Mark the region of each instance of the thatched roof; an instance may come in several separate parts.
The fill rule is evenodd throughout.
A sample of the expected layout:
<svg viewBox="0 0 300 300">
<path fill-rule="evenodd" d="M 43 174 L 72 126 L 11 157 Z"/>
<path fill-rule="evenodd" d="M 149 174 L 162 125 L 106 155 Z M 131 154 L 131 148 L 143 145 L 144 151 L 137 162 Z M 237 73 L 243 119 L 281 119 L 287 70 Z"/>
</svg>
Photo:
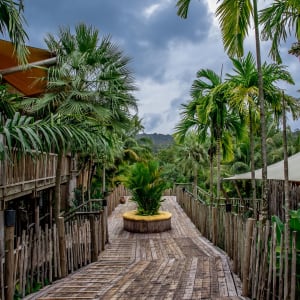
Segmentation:
<svg viewBox="0 0 300 300">
<path fill-rule="evenodd" d="M 289 177 L 289 181 L 300 182 L 300 152 L 298 152 L 298 153 L 288 158 Z M 276 163 L 268 166 L 267 169 L 267 178 L 273 180 L 284 180 L 284 162 L 283 160 L 281 161 Z M 231 177 L 223 179 L 226 180 L 234 180 L 251 179 L 251 172 L 241 174 L 237 174 Z M 262 178 L 262 169 L 259 169 L 255 171 L 255 179 L 257 179 L 261 180 Z"/>
</svg>

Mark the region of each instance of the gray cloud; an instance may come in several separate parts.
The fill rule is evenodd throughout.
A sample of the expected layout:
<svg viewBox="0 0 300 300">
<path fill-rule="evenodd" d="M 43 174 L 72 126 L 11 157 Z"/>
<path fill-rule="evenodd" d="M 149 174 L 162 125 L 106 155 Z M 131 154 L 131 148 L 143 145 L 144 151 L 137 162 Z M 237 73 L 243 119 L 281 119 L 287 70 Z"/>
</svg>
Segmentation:
<svg viewBox="0 0 300 300">
<path fill-rule="evenodd" d="M 143 117 L 143 123 L 145 127 L 147 130 L 146 132 L 152 133 L 157 132 L 157 131 L 159 128 L 159 126 L 163 120 L 162 115 L 158 113 L 146 113 Z"/>
<path fill-rule="evenodd" d="M 211 0 L 199 1 L 192 1 L 187 21 L 179 18 L 176 14 L 176 1 L 172 0 L 77 0 L 24 0 L 25 14 L 28 23 L 27 30 L 30 38 L 29 45 L 45 48 L 44 39 L 47 33 L 56 34 L 60 26 L 69 26 L 73 29 L 76 24 L 83 22 L 98 28 L 101 36 L 111 35 L 113 42 L 119 45 L 126 55 L 132 58 L 130 66 L 134 73 L 139 89 L 135 95 L 139 100 L 139 115 L 143 120 L 146 132 L 171 133 L 176 123 L 179 119 L 179 111 L 180 103 L 188 102 L 190 88 L 198 70 L 202 68 L 209 68 L 220 74 L 223 69 L 223 79 L 226 73 L 231 73 L 231 63 L 224 51 L 219 30 L 213 13 L 208 11 L 208 4 L 212 5 Z M 299 97 L 299 85 L 300 79 L 299 62 L 295 57 L 288 55 L 283 47 L 282 53 L 284 60 L 297 83 L 295 87 L 288 87 L 289 93 Z M 245 54 L 250 50 L 254 53 L 254 40 L 252 36 L 245 42 Z M 262 46 L 263 60 L 267 59 L 269 44 L 264 42 Z"/>
</svg>

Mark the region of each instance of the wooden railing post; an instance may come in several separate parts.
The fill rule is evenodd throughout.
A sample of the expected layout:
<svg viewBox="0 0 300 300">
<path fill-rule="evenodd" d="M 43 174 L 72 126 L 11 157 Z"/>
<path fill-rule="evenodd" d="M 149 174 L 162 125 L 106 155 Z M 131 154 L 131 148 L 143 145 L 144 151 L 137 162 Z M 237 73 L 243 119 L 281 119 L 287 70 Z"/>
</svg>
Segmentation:
<svg viewBox="0 0 300 300">
<path fill-rule="evenodd" d="M 104 223 L 104 227 L 103 229 L 105 233 L 105 238 L 103 242 L 106 243 L 110 242 L 109 241 L 108 226 L 108 208 L 109 202 L 108 204 L 109 198 L 109 194 L 108 192 L 104 192 L 104 196 L 103 207 L 104 211 L 103 216 L 104 220 L 103 225 Z"/>
<path fill-rule="evenodd" d="M 68 272 L 67 271 L 67 256 L 66 245 L 65 228 L 64 219 L 63 217 L 59 217 L 58 220 L 57 228 L 58 228 L 59 245 L 60 257 L 61 275 L 62 278 L 66 277 Z"/>
<path fill-rule="evenodd" d="M 14 286 L 14 241 L 15 219 L 15 211 L 13 210 L 6 210 L 5 213 L 5 287 L 6 285 L 5 294 L 5 299 L 8 300 L 13 300 L 15 287 Z"/>
<path fill-rule="evenodd" d="M 216 207 L 212 207 L 212 241 L 215 246 L 217 243 L 217 209 Z"/>
<path fill-rule="evenodd" d="M 102 251 L 105 250 L 105 224 L 104 211 L 101 211 L 100 214 L 100 223 L 99 221 L 101 228 L 101 249 Z"/>
<path fill-rule="evenodd" d="M 242 291 L 242 295 L 245 296 L 249 296 L 249 272 L 250 266 L 251 248 L 252 242 L 253 230 L 255 223 L 256 220 L 252 218 L 248 218 L 246 224 L 245 248 L 244 252 L 243 267 L 243 274 Z"/>
<path fill-rule="evenodd" d="M 95 216 L 91 215 L 89 219 L 90 219 L 90 223 L 91 237 L 91 254 L 92 262 L 94 262 L 98 260 L 99 249 L 98 246 L 98 236 L 96 230 L 96 224 Z"/>
</svg>

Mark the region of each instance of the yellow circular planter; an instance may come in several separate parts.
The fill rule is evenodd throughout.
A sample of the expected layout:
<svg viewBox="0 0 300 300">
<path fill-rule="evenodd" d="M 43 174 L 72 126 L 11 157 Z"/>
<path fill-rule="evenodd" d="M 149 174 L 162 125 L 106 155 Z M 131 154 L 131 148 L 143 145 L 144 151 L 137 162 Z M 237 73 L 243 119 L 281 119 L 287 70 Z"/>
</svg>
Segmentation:
<svg viewBox="0 0 300 300">
<path fill-rule="evenodd" d="M 132 211 L 124 212 L 123 217 L 124 225 L 124 229 L 130 232 L 141 233 L 156 233 L 165 231 L 171 229 L 171 213 L 164 211 L 159 211 L 159 214 L 150 216 L 137 215 L 137 210 Z"/>
</svg>

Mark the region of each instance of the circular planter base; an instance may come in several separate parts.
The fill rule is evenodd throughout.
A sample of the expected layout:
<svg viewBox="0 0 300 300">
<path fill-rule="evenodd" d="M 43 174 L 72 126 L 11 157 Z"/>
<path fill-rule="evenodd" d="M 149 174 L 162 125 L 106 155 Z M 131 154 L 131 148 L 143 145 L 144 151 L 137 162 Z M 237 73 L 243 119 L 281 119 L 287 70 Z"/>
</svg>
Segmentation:
<svg viewBox="0 0 300 300">
<path fill-rule="evenodd" d="M 157 233 L 166 231 L 171 229 L 171 213 L 164 211 L 159 211 L 158 215 L 149 216 L 145 216 L 137 215 L 137 211 L 135 209 L 134 211 L 130 211 L 123 214 L 124 228 L 127 231 L 137 233 Z"/>
</svg>

